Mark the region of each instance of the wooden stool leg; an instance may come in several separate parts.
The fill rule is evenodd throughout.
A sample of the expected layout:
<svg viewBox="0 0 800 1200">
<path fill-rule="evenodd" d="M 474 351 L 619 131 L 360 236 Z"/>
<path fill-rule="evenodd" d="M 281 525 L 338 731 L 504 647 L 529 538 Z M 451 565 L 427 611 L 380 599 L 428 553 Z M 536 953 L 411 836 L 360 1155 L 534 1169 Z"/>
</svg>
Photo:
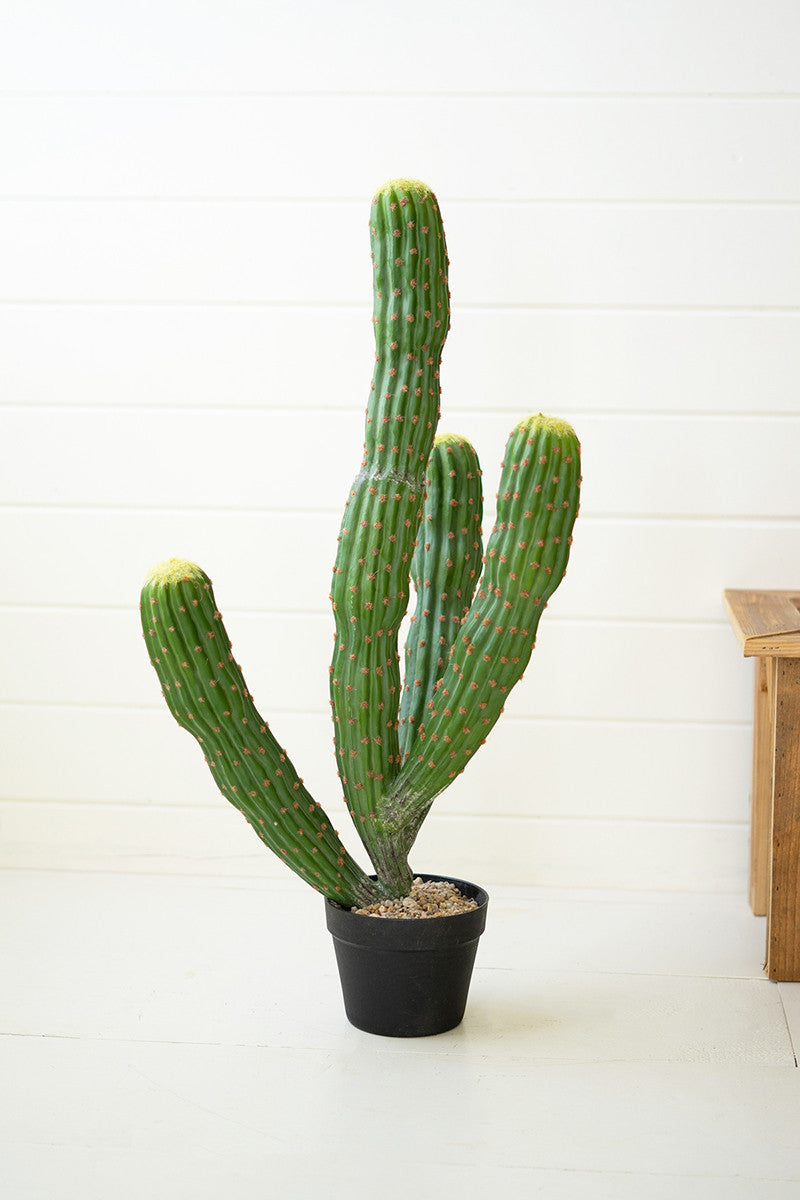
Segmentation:
<svg viewBox="0 0 800 1200">
<path fill-rule="evenodd" d="M 775 682 L 775 744 L 772 815 L 772 863 L 767 935 L 767 973 L 772 980 L 800 981 L 800 659 L 795 658 L 776 659 Z"/>
<path fill-rule="evenodd" d="M 775 658 L 758 658 L 753 661 L 755 666 L 750 841 L 750 876 L 749 899 L 754 915 L 764 916 L 768 913 L 770 888 L 770 866 L 772 847 L 772 802 L 774 751 L 774 696 Z"/>
</svg>

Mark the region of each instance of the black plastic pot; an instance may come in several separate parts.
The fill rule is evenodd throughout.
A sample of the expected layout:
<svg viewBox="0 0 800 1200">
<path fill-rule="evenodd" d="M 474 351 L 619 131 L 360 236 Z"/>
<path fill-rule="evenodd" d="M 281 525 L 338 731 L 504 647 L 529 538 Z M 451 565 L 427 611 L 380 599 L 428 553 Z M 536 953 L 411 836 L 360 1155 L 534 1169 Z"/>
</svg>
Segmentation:
<svg viewBox="0 0 800 1200">
<path fill-rule="evenodd" d="M 347 1018 L 358 1029 L 387 1037 L 422 1037 L 442 1033 L 460 1024 L 464 1014 L 479 938 L 485 927 L 488 903 L 487 891 L 469 882 L 436 875 L 421 875 L 422 880 L 446 880 L 456 885 L 463 895 L 478 902 L 476 910 L 445 917 L 403 920 L 383 918 L 354 913 L 326 899 L 326 922 L 333 939 Z"/>
</svg>

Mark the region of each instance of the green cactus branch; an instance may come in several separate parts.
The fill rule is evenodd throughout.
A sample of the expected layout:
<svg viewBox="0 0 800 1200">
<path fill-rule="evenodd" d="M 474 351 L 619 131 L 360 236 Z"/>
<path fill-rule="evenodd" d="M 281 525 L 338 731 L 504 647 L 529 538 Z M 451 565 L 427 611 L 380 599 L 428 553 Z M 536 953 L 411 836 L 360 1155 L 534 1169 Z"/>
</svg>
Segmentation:
<svg viewBox="0 0 800 1200">
<path fill-rule="evenodd" d="M 486 564 L 471 611 L 465 619 L 443 676 L 428 703 L 428 712 L 402 776 L 396 781 L 395 798 L 405 794 L 429 801 L 462 771 L 500 716 L 507 698 L 529 662 L 542 612 L 565 572 L 579 500 L 581 450 L 569 424 L 538 415 L 518 424 L 508 441 L 497 500 L 497 520 L 487 547 Z"/>
<path fill-rule="evenodd" d="M 511 688 L 520 680 L 529 661 L 543 609 L 565 575 L 574 524 L 578 511 L 580 484 L 580 446 L 569 423 L 538 414 L 519 423 L 508 440 L 497 500 L 497 519 L 487 547 L 486 564 L 470 614 L 465 617 L 442 676 L 427 701 L 427 711 L 386 807 L 393 815 L 386 825 L 395 831 L 415 831 L 433 799 L 464 769 L 500 716 Z"/>
<path fill-rule="evenodd" d="M 313 800 L 288 757 L 256 709 L 241 672 L 233 657 L 231 644 L 216 605 L 210 580 L 198 565 L 178 558 L 157 564 L 150 572 L 140 595 L 143 634 L 168 707 L 179 724 L 196 738 L 204 751 L 205 760 L 222 794 L 242 813 L 260 839 L 313 887 L 345 904 L 368 903 L 381 892 L 350 857 L 320 805 Z"/>
<path fill-rule="evenodd" d="M 428 464 L 425 505 L 412 565 L 417 601 L 406 644 L 404 686 L 400 709 L 401 751 L 405 760 L 436 683 L 442 674 L 458 630 L 469 609 L 482 566 L 482 534 L 481 527 L 483 503 L 480 468 L 477 453 L 467 439 L 454 434 L 437 434 Z"/>
<path fill-rule="evenodd" d="M 429 807 L 481 747 L 530 660 L 543 610 L 565 573 L 580 493 L 580 447 L 573 428 L 563 420 L 538 414 L 521 420 L 508 438 L 498 492 L 496 521 L 483 557 L 481 472 L 476 451 L 464 437 L 438 435 L 441 357 L 450 322 L 447 248 L 438 203 L 432 191 L 418 180 L 396 179 L 377 190 L 370 213 L 375 361 L 365 418 L 363 456 L 345 503 L 331 585 L 334 637 L 329 683 L 337 769 L 345 804 L 378 876 L 370 879 L 350 855 L 253 704 L 214 600 L 210 580 L 198 566 L 178 558 L 159 565 L 149 575 L 140 598 L 144 636 L 168 706 L 176 720 L 196 738 L 223 796 L 242 812 L 260 839 L 308 883 L 345 906 L 408 893 L 413 878 L 407 857 Z M 405 674 L 401 679 L 399 637 L 409 603 L 412 575 L 417 598 L 405 645 Z"/>
</svg>

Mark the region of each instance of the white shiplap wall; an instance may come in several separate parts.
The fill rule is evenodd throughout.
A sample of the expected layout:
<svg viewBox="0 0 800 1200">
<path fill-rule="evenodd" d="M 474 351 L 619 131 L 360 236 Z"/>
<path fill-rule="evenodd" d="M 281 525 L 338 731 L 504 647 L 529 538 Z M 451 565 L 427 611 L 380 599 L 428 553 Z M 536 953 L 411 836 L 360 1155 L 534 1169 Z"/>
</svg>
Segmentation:
<svg viewBox="0 0 800 1200">
<path fill-rule="evenodd" d="M 327 705 L 329 571 L 344 492 L 358 464 L 371 357 L 368 207 L 373 187 L 389 175 L 416 174 L 436 188 L 450 245 L 453 324 L 443 363 L 443 427 L 464 430 L 478 445 L 491 498 L 505 435 L 521 413 L 542 408 L 572 419 L 584 443 L 584 499 L 568 578 L 543 622 L 533 663 L 486 747 L 436 807 L 420 839 L 415 865 L 494 881 L 577 886 L 742 889 L 745 881 L 751 681 L 720 608 L 724 586 L 797 587 L 800 582 L 798 307 L 800 300 L 800 7 L 791 0 L 519 0 L 333 4 L 266 0 L 39 3 L 6 0 L 0 52 L 0 561 L 2 565 L 0 865 L 37 867 L 268 873 L 281 870 L 216 793 L 194 744 L 166 714 L 139 639 L 137 601 L 141 576 L 153 560 L 175 553 L 198 559 L 210 573 L 251 688 L 309 784 L 355 846 L 336 788 Z"/>
</svg>

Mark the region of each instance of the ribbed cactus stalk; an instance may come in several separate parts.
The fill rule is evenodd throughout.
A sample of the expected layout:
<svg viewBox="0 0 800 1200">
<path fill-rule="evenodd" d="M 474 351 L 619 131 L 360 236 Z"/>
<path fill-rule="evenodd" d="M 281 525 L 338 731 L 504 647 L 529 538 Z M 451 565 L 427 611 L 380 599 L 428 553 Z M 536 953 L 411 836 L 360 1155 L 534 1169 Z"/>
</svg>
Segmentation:
<svg viewBox="0 0 800 1200">
<path fill-rule="evenodd" d="M 197 739 L 220 791 L 243 815 L 261 840 L 311 884 L 343 904 L 366 903 L 379 892 L 346 851 L 322 808 L 313 800 L 286 754 L 255 707 L 241 671 L 233 657 L 231 644 L 216 604 L 210 580 L 197 565 L 185 560 L 173 559 L 157 564 L 150 572 L 141 593 L 141 615 L 145 639 L 168 706 L 178 723 Z"/>
<path fill-rule="evenodd" d="M 406 830 L 409 847 L 432 800 L 465 768 L 470 757 L 479 749 L 502 712 L 508 694 L 521 677 L 530 659 L 542 611 L 565 574 L 578 506 L 580 479 L 580 447 L 569 423 L 539 414 L 521 421 L 508 439 L 497 500 L 497 519 L 487 547 L 486 564 L 472 608 L 461 624 L 444 671 L 427 697 L 425 713 L 387 803 L 387 823 L 396 834 Z"/>
<path fill-rule="evenodd" d="M 409 890 L 412 876 L 408 865 L 382 831 L 381 803 L 401 763 L 398 730 L 398 710 L 401 688 L 398 648 L 399 627 L 408 606 L 410 567 L 424 502 L 427 468 L 439 415 L 439 364 L 449 325 L 448 264 L 444 232 L 437 202 L 430 189 L 415 181 L 397 180 L 380 189 L 373 200 L 370 225 L 373 265 L 375 366 L 367 410 L 363 459 L 345 507 L 331 589 L 336 626 L 330 688 L 340 778 L 346 803 L 377 872 L 396 891 Z"/>
<path fill-rule="evenodd" d="M 480 467 L 476 451 L 466 439 L 452 434 L 438 434 L 435 439 L 427 470 L 425 506 L 411 568 L 417 596 L 417 604 L 406 643 L 404 689 L 400 710 L 400 732 L 401 750 L 405 758 L 421 724 L 434 687 L 443 673 L 460 626 L 470 607 L 482 566 L 482 512 L 483 504 Z"/>
<path fill-rule="evenodd" d="M 461 772 L 485 740 L 529 661 L 543 609 L 565 573 L 579 501 L 581 448 L 567 422 L 540 414 L 521 420 L 508 439 L 497 499 L 497 519 L 483 559 L 481 472 L 476 452 L 463 436 L 438 435 L 440 360 L 449 325 L 448 258 L 438 203 L 430 189 L 418 181 L 398 179 L 380 188 L 373 201 L 370 223 L 373 262 L 375 365 L 366 413 L 363 457 L 345 504 L 331 589 L 335 627 L 330 686 L 337 768 L 344 799 L 378 877 L 372 880 L 347 853 L 324 811 L 309 793 L 253 703 L 233 654 L 206 574 L 195 564 L 175 558 L 153 568 L 142 591 L 142 627 L 168 706 L 179 723 L 196 737 L 222 794 L 241 811 L 262 841 L 314 887 L 347 906 L 407 893 L 413 879 L 407 856 L 434 798 Z M 417 599 L 405 647 L 405 676 L 401 679 L 398 641 L 413 578 Z"/>
</svg>

